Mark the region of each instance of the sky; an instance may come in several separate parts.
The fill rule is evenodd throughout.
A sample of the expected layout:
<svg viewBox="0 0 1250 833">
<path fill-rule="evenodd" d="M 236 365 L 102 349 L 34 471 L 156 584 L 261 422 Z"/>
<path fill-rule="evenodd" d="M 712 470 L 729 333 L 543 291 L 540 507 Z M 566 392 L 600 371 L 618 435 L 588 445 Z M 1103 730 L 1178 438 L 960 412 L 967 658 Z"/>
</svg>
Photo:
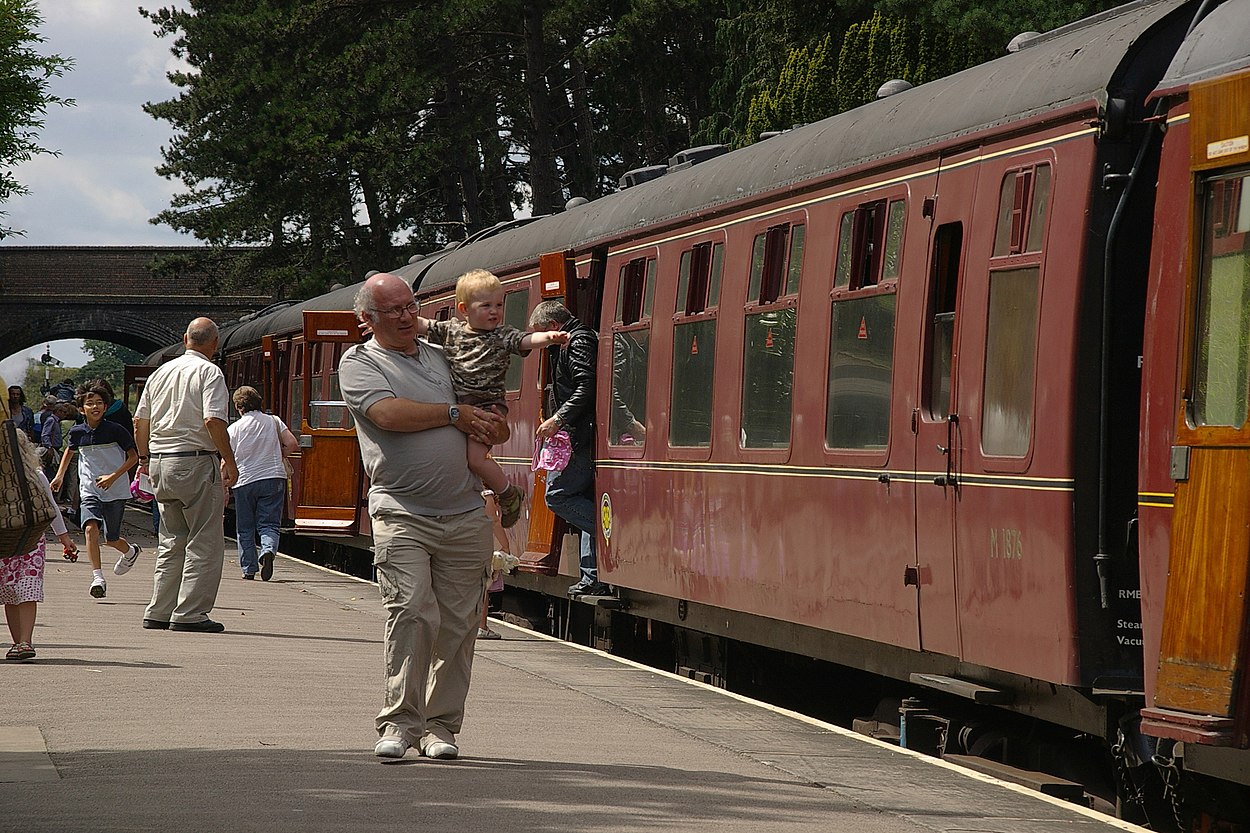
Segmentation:
<svg viewBox="0 0 1250 833">
<path fill-rule="evenodd" d="M 165 208 L 180 186 L 157 175 L 154 169 L 161 161 L 160 149 L 172 136 L 168 124 L 151 119 L 141 108 L 145 102 L 167 100 L 177 93 L 165 74 L 179 65 L 169 51 L 170 40 L 155 38 L 153 25 L 138 14 L 139 0 L 35 0 L 44 24 L 38 29 L 45 40 L 37 51 L 74 59 L 75 66 L 62 77 L 50 79 L 51 92 L 77 101 L 73 107 L 52 107 L 47 113 L 38 144 L 60 152 L 60 156 L 41 155 L 15 169 L 16 178 L 32 192 L 5 204 L 8 225 L 25 231 L 25 236 L 7 238 L 1 245 L 196 245 L 195 239 L 147 221 Z M 39 345 L 26 353 L 0 361 L 0 373 L 8 380 L 24 371 L 26 354 L 41 355 L 46 345 Z M 74 342 L 53 343 L 53 355 L 72 367 L 87 361 Z M 142 4 L 150 9 L 178 4 L 172 0 L 148 0 Z"/>
</svg>

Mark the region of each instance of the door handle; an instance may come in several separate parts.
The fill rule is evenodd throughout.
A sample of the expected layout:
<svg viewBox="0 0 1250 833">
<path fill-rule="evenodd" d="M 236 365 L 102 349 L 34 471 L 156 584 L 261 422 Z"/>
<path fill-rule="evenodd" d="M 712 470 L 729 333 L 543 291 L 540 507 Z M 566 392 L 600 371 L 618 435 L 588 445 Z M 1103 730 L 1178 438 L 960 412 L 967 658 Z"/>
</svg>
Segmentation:
<svg viewBox="0 0 1250 833">
<path fill-rule="evenodd" d="M 918 566 L 910 565 L 905 567 L 904 574 L 904 586 L 914 586 L 919 587 L 919 571 Z"/>
</svg>

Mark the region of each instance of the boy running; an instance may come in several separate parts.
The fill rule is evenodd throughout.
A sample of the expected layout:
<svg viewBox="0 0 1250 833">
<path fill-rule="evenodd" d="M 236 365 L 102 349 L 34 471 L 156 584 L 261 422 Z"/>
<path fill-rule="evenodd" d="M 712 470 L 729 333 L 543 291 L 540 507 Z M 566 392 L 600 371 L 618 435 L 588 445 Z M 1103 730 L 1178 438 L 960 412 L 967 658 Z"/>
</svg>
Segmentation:
<svg viewBox="0 0 1250 833">
<path fill-rule="evenodd" d="M 458 402 L 494 412 L 506 417 L 508 409 L 505 403 L 506 377 L 512 354 L 526 356 L 531 349 L 567 343 L 570 334 L 560 331 L 531 333 L 503 324 L 504 290 L 498 278 L 486 270 L 473 270 L 459 277 L 456 287 L 457 312 L 461 318 L 437 321 L 416 317 L 416 330 L 430 342 L 441 345 L 451 366 L 452 381 Z M 503 527 L 512 527 L 519 518 L 525 492 L 508 481 L 501 467 L 488 456 L 489 446 L 468 438 L 468 463 L 470 470 L 498 497 Z M 453 422 L 459 417 L 458 411 L 450 415 Z"/>
<path fill-rule="evenodd" d="M 123 513 L 130 495 L 127 471 L 139 461 L 133 436 L 124 427 L 102 418 L 113 399 L 112 391 L 106 386 L 96 383 L 87 385 L 77 398 L 86 422 L 72 426 L 68 434 L 68 442 L 52 485 L 54 491 L 60 487 L 74 454 L 79 453 L 80 521 L 93 571 L 90 595 L 98 599 L 106 596 L 106 584 L 102 569 L 100 539 L 102 529 L 105 543 L 122 554 L 113 568 L 115 575 L 123 575 L 132 568 L 141 550 L 139 546 L 127 542 L 121 535 Z"/>
</svg>

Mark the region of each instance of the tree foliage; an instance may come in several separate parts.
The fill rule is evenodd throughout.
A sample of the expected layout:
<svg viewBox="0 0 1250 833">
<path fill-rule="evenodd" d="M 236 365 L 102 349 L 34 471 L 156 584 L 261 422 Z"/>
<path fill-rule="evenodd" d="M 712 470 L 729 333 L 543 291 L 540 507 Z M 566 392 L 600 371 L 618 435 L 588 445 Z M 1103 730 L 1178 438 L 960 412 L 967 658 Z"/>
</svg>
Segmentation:
<svg viewBox="0 0 1250 833">
<path fill-rule="evenodd" d="M 160 35 L 174 35 L 173 52 L 187 67 L 171 76 L 179 95 L 145 108 L 175 129 L 159 172 L 186 187 L 154 221 L 188 232 L 215 248 L 193 265 L 213 267 L 222 291 L 248 286 L 294 298 L 360 279 L 367 270 L 387 268 L 529 210 L 536 215 L 559 211 L 570 196 L 598 197 L 629 168 L 661 162 L 683 147 L 714 142 L 747 145 L 763 131 L 815 120 L 870 101 L 882 82 L 897 77 L 919 84 L 1001 53 L 1010 35 L 1022 29 L 1046 29 L 1105 7 L 1106 3 L 985 0 L 970 5 L 943 0 L 924 6 L 898 0 L 427 0 L 187 0 L 175 6 L 144 12 Z"/>
<path fill-rule="evenodd" d="M 16 179 L 11 168 L 41 153 L 56 153 L 39 145 L 38 133 L 48 108 L 54 105 L 72 105 L 72 100 L 53 95 L 49 90 L 49 79 L 62 75 L 73 62 L 57 55 L 40 55 L 36 46 L 45 40 L 37 31 L 41 22 L 34 0 L 0 0 L 0 205 L 29 191 Z M 5 225 L 6 211 L 0 211 L 0 239 L 23 233 Z"/>
</svg>

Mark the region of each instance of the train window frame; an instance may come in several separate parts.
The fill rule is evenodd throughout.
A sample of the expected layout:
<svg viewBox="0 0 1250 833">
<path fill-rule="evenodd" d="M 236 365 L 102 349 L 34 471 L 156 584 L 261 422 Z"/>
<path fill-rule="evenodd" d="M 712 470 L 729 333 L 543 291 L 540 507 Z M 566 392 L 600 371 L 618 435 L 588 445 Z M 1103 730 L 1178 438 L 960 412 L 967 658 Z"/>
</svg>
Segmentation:
<svg viewBox="0 0 1250 833">
<path fill-rule="evenodd" d="M 655 288 L 658 272 L 658 253 L 653 253 L 632 257 L 619 263 L 617 274 L 617 299 L 614 323 L 627 327 L 640 323 L 649 323 L 652 316 Z"/>
<path fill-rule="evenodd" d="M 852 292 L 887 283 L 896 283 L 900 279 L 910 193 L 902 190 L 875 193 L 843 207 L 837 216 L 837 240 L 834 251 L 834 288 L 845 292 Z"/>
<path fill-rule="evenodd" d="M 1037 392 L 1042 308 L 1046 278 L 1047 242 L 1054 210 L 1057 160 L 1053 152 L 1049 152 L 1011 160 L 1001 171 L 991 249 L 985 275 L 985 305 L 982 311 L 984 331 L 977 387 L 977 416 L 979 420 L 976 447 L 986 471 L 1017 472 L 1028 470 L 1033 458 L 1039 421 Z M 1032 271 L 1034 296 L 1031 321 L 1033 328 L 1031 378 L 1014 386 L 1018 394 L 1028 393 L 1030 413 L 1026 430 L 1018 436 L 1025 445 L 1013 449 L 985 440 L 993 422 L 986 410 L 993 407 L 996 393 L 1006 392 L 1002 375 L 994 373 L 994 365 L 1006 355 L 994 338 L 994 286 L 1008 275 L 1019 275 Z"/>
<path fill-rule="evenodd" d="M 691 460 L 704 460 L 710 457 L 714 436 L 716 354 L 720 293 L 724 270 L 726 242 L 725 233 L 721 231 L 709 236 L 690 240 L 679 258 L 677 287 L 672 325 L 667 434 L 668 454 L 672 459 Z M 690 426 L 681 420 L 684 412 L 677 403 L 687 401 L 690 394 L 689 377 L 682 377 L 678 362 L 679 343 L 686 350 L 684 338 L 688 330 L 691 337 L 689 349 L 699 350 L 699 355 L 711 356 L 711 375 L 707 382 L 707 421 L 706 436 L 701 443 L 674 442 L 674 436 L 688 435 Z M 711 341 L 709 345 L 706 330 L 711 327 Z M 700 346 L 699 338 L 705 339 Z"/>
<path fill-rule="evenodd" d="M 1250 183 L 1250 167 L 1239 167 L 1196 173 L 1192 230 L 1192 266 L 1189 281 L 1186 317 L 1184 376 L 1182 381 L 1183 399 L 1177 426 L 1177 442 L 1190 445 L 1211 445 L 1221 443 L 1242 445 L 1250 443 L 1250 415 L 1245 416 L 1241 425 L 1231 425 L 1226 422 L 1203 421 L 1198 415 L 1203 333 L 1210 325 L 1207 320 L 1211 287 L 1215 282 L 1213 262 L 1215 257 L 1245 251 L 1250 235 L 1250 221 L 1246 231 L 1227 231 L 1232 202 L 1228 199 L 1216 206 L 1209 205 L 1215 185 L 1235 179 Z M 1243 408 L 1250 411 L 1250 393 L 1243 389 L 1240 394 L 1248 399 Z M 1244 199 L 1250 186 L 1238 188 L 1238 197 Z M 1242 384 L 1250 388 L 1250 379 L 1243 379 Z M 1244 320 L 1241 328 L 1250 329 Z"/>
<path fill-rule="evenodd" d="M 749 227 L 743 236 L 750 241 L 752 255 L 748 265 L 746 298 L 742 311 L 742 333 L 740 342 L 736 447 L 741 459 L 783 461 L 788 460 L 794 445 L 794 379 L 798 340 L 798 302 L 808 261 L 806 230 L 811 218 L 805 209 L 772 216 Z M 755 322 L 764 323 L 767 316 L 793 320 L 792 327 L 786 412 L 785 442 L 776 441 L 760 444 L 749 444 L 760 426 L 755 425 L 758 410 L 747 413 L 754 400 L 751 395 L 752 349 L 751 330 Z M 802 242 L 796 253 L 794 228 L 802 226 Z M 765 340 L 775 338 L 774 329 L 769 327 Z M 764 373 L 755 383 L 767 382 L 770 374 Z M 798 262 L 797 275 L 794 270 L 796 255 Z M 779 420 L 774 428 L 780 430 Z"/>
<path fill-rule="evenodd" d="M 659 247 L 652 245 L 639 247 L 619 254 L 608 253 L 604 270 L 603 298 L 616 298 L 612 307 L 601 310 L 604 317 L 611 315 L 611 322 L 601 329 L 599 364 L 600 378 L 608 378 L 609 384 L 601 386 L 605 399 L 600 400 L 598 413 L 604 416 L 596 420 L 611 456 L 622 458 L 641 458 L 645 452 L 647 436 L 654 430 L 650 416 L 660 404 L 651 391 L 653 381 L 650 370 L 653 335 L 653 307 L 656 287 L 662 266 Z M 643 412 L 641 416 L 629 410 L 629 404 L 617 399 L 617 385 L 621 370 L 616 361 L 618 343 L 625 338 L 644 340 L 645 361 L 640 382 Z M 627 431 L 616 432 L 618 414 L 628 413 L 644 427 L 641 440 Z M 624 314 L 636 319 L 628 322 L 621 320 Z M 669 303 L 668 296 L 660 301 L 664 307 Z M 630 442 L 620 442 L 628 434 Z M 633 282 L 632 286 L 625 286 L 627 280 Z"/>
<path fill-rule="evenodd" d="M 505 287 L 503 323 L 524 332 L 528 330 L 528 319 L 530 311 L 529 285 L 524 284 L 510 288 Z M 519 400 L 524 380 L 524 357 L 512 354 L 505 378 L 505 400 Z M 515 313 L 520 310 L 519 318 Z"/>
<path fill-rule="evenodd" d="M 767 227 L 757 231 L 753 239 L 747 297 L 747 303 L 765 307 L 789 298 L 797 298 L 800 288 L 805 249 L 807 219 L 805 214 L 801 220 L 790 219 L 781 222 L 771 221 Z M 797 269 L 795 262 L 797 253 Z"/>
<path fill-rule="evenodd" d="M 992 261 L 1015 257 L 1039 255 L 1044 251 L 1054 185 L 1054 161 L 1046 158 L 1015 165 L 1005 170 L 1000 181 L 999 196 L 991 257 Z"/>
</svg>

